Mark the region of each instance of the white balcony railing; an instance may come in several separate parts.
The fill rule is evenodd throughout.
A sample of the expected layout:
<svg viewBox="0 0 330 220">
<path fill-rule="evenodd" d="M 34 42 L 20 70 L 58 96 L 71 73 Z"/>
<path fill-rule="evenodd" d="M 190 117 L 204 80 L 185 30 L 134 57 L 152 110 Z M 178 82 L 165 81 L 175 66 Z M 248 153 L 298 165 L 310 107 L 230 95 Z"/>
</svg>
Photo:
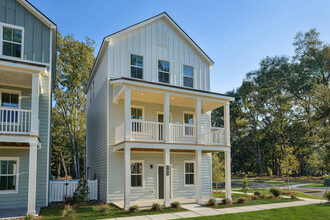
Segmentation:
<svg viewBox="0 0 330 220">
<path fill-rule="evenodd" d="M 162 142 L 164 139 L 164 123 L 158 122 L 154 122 L 138 120 L 131 120 L 131 140 L 147 141 Z"/>
<path fill-rule="evenodd" d="M 194 125 L 182 124 L 178 124 L 170 123 L 170 141 L 176 143 L 196 143 L 196 126 Z"/>
<path fill-rule="evenodd" d="M 225 128 L 215 127 L 206 127 L 202 126 L 202 143 L 207 144 L 224 144 L 226 143 L 225 136 Z"/>
<path fill-rule="evenodd" d="M 0 107 L 0 133 L 9 133 L 26 134 L 30 132 L 31 130 L 31 110 L 16 109 L 10 108 L 6 108 Z"/>
</svg>

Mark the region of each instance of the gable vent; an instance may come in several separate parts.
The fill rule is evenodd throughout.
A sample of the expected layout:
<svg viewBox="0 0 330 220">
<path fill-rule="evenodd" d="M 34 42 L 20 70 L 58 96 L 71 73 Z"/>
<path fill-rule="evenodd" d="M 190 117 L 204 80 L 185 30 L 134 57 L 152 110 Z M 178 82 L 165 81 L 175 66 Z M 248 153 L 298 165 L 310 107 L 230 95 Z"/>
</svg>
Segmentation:
<svg viewBox="0 0 330 220">
<path fill-rule="evenodd" d="M 168 42 L 169 40 L 169 35 L 168 31 L 161 29 L 159 29 L 158 39 L 159 45 L 159 46 L 164 47 L 166 47 L 167 49 L 169 42 Z"/>
</svg>

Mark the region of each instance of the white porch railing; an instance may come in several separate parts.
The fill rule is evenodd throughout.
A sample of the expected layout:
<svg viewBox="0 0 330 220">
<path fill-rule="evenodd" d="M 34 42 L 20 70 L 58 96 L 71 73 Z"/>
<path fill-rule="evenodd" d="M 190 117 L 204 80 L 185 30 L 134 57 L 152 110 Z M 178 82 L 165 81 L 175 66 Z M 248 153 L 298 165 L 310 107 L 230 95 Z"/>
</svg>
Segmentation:
<svg viewBox="0 0 330 220">
<path fill-rule="evenodd" d="M 170 123 L 170 140 L 171 142 L 180 143 L 196 143 L 196 126 L 194 125 L 182 124 L 178 124 Z"/>
<path fill-rule="evenodd" d="M 64 197 L 72 197 L 75 190 L 76 190 L 78 183 L 79 180 L 54 180 L 49 182 L 49 202 L 62 202 L 64 199 Z M 98 190 L 98 184 L 97 180 L 87 180 L 89 188 L 89 200 L 97 200 Z"/>
<path fill-rule="evenodd" d="M 27 110 L 10 108 L 6 108 L 0 107 L 0 133 L 11 133 L 26 134 L 30 132 L 31 130 L 31 110 Z"/>
<path fill-rule="evenodd" d="M 164 123 L 158 122 L 154 122 L 138 120 L 131 120 L 131 140 L 147 141 L 162 142 L 164 139 Z"/>
<path fill-rule="evenodd" d="M 202 143 L 207 144 L 226 144 L 225 135 L 225 128 L 215 127 L 206 127 L 202 126 Z"/>
<path fill-rule="evenodd" d="M 117 127 L 115 129 L 115 139 L 116 137 L 115 142 L 118 143 L 119 143 L 124 141 L 125 132 L 124 128 L 125 130 L 125 124 L 123 123 L 121 124 Z"/>
</svg>

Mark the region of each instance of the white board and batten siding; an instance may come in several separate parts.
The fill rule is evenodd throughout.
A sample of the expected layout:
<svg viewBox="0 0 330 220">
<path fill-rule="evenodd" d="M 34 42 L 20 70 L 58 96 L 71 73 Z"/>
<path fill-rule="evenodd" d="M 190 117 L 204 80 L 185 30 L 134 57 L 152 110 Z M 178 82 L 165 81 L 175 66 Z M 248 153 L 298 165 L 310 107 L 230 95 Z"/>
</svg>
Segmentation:
<svg viewBox="0 0 330 220">
<path fill-rule="evenodd" d="M 124 33 L 110 40 L 110 46 L 108 51 L 109 67 L 110 68 L 109 73 L 111 78 L 126 77 L 130 77 L 130 55 L 133 54 L 143 56 L 143 80 L 154 82 L 158 82 L 158 60 L 162 60 L 170 62 L 170 85 L 183 86 L 183 65 L 191 66 L 194 67 L 194 88 L 197 89 L 209 91 L 210 89 L 210 78 L 209 65 L 205 60 L 187 41 L 184 37 L 175 30 L 172 25 L 162 18 L 126 33 Z"/>
</svg>

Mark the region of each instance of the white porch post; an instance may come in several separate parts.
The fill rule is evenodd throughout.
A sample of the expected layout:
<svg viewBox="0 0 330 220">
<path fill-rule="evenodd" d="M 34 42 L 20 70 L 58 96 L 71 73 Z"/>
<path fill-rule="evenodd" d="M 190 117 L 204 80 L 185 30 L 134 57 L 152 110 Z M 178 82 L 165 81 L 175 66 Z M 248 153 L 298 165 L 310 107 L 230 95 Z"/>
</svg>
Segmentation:
<svg viewBox="0 0 330 220">
<path fill-rule="evenodd" d="M 232 199 L 231 194 L 231 157 L 231 153 L 230 151 L 226 151 L 225 154 L 225 194 L 226 198 L 230 199 L 230 200 Z"/>
<path fill-rule="evenodd" d="M 197 133 L 196 137 L 197 141 L 195 141 L 199 144 L 203 143 L 202 142 L 201 133 L 201 100 L 202 99 L 198 98 L 197 97 L 195 110 L 196 114 L 196 117 Z"/>
<path fill-rule="evenodd" d="M 36 213 L 36 189 L 37 169 L 37 143 L 35 142 L 30 142 L 29 157 L 29 171 L 28 190 L 28 206 L 27 213 L 30 214 L 35 215 Z"/>
<path fill-rule="evenodd" d="M 124 167 L 125 171 L 124 178 L 124 209 L 127 210 L 129 209 L 130 205 L 130 196 L 131 178 L 131 158 L 130 160 L 131 154 L 130 150 L 131 151 L 130 147 L 126 147 L 125 145 L 124 154 Z"/>
<path fill-rule="evenodd" d="M 125 90 L 124 111 L 125 113 L 124 112 L 125 118 L 124 116 L 125 124 L 125 140 L 131 140 L 131 89 L 128 87 L 126 87 Z"/>
<path fill-rule="evenodd" d="M 202 151 L 200 150 L 196 150 L 196 184 L 196 202 L 199 204 L 203 203 L 202 202 Z"/>
<path fill-rule="evenodd" d="M 166 148 L 168 149 L 164 149 L 164 160 L 163 158 L 164 166 L 164 203 L 165 207 L 171 206 L 170 205 L 170 149 Z"/>
<path fill-rule="evenodd" d="M 32 74 L 32 86 L 31 105 L 31 133 L 38 135 L 39 119 L 39 115 L 38 117 L 39 111 L 39 74 Z"/>
<path fill-rule="evenodd" d="M 224 107 L 224 124 L 226 135 L 225 137 L 226 141 L 226 145 L 229 146 L 230 146 L 230 104 L 228 101 Z"/>
<path fill-rule="evenodd" d="M 164 97 L 164 134 L 165 138 L 164 139 L 165 142 L 170 142 L 170 129 L 169 125 L 170 121 L 170 96 L 169 94 L 165 94 Z"/>
</svg>

